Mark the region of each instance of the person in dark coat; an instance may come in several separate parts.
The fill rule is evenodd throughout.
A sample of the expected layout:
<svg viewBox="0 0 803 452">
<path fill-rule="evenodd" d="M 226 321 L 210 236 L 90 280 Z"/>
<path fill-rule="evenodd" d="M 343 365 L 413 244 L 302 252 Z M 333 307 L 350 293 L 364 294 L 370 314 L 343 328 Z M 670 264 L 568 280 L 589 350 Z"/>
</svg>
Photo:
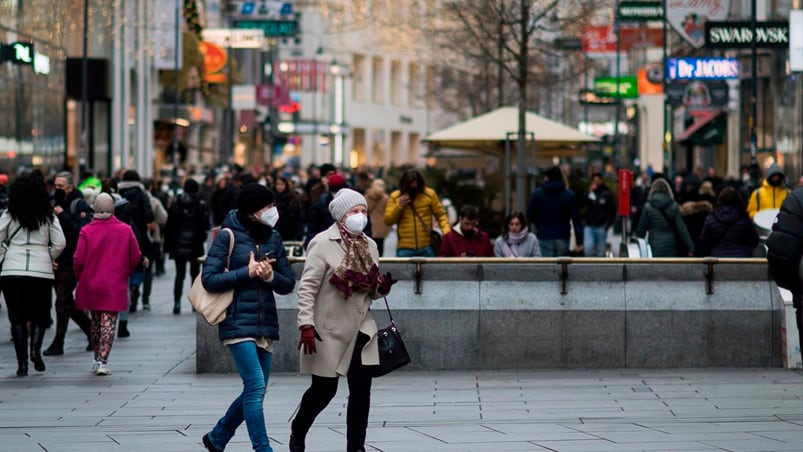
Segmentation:
<svg viewBox="0 0 803 452">
<path fill-rule="evenodd" d="M 561 169 L 555 166 L 545 171 L 546 178 L 543 184 L 533 192 L 527 206 L 527 218 L 529 223 L 535 226 L 537 236 L 543 257 L 569 256 L 571 224 L 574 228 L 578 252 L 583 250 L 583 227 L 575 193 L 566 187 Z"/>
<path fill-rule="evenodd" d="M 725 187 L 717 198 L 715 210 L 705 220 L 699 242 L 698 256 L 733 257 L 752 257 L 753 252 L 759 241 L 759 236 L 747 213 L 745 203 L 734 187 Z"/>
<path fill-rule="evenodd" d="M 655 180 L 652 184 L 645 207 L 636 231 L 636 237 L 645 238 L 649 232 L 648 242 L 652 250 L 653 257 L 689 257 L 693 255 L 694 244 L 683 221 L 671 188 L 665 179 L 660 178 Z M 682 241 L 688 251 L 686 256 L 678 256 L 678 241 Z"/>
<path fill-rule="evenodd" d="M 280 219 L 276 226 L 276 230 L 282 236 L 283 240 L 294 241 L 302 240 L 303 236 L 302 211 L 302 207 L 300 201 L 293 190 L 290 181 L 284 177 L 276 178 L 275 191 L 276 206 L 279 212 Z"/>
<path fill-rule="evenodd" d="M 237 209 L 228 213 L 222 224 L 222 228 L 229 228 L 234 235 L 234 247 L 230 260 L 229 271 L 225 271 L 229 247 L 229 233 L 222 231 L 212 243 L 203 267 L 202 282 L 205 289 L 216 293 L 234 289 L 234 298 L 227 310 L 227 316 L 218 327 L 219 338 L 231 353 L 243 383 L 242 393 L 232 402 L 225 414 L 202 439 L 204 446 L 211 451 L 223 451 L 244 420 L 253 451 L 270 451 L 263 406 L 267 383 L 273 358 L 273 342 L 279 340 L 279 322 L 274 292 L 284 296 L 291 293 L 295 285 L 295 279 L 279 234 L 274 233 L 273 227 L 279 219 L 272 192 L 262 185 L 251 183 L 242 186 L 237 198 Z"/>
<path fill-rule="evenodd" d="M 585 210 L 584 221 L 585 219 L 583 249 L 586 257 L 604 257 L 606 249 L 607 236 L 608 230 L 613 224 L 617 214 L 616 203 L 610 190 L 605 184 L 600 173 L 594 173 L 591 177 L 591 184 L 584 203 Z"/>
<path fill-rule="evenodd" d="M 687 189 L 684 195 L 685 200 L 679 207 L 682 218 L 691 238 L 695 245 L 695 251 L 698 247 L 700 236 L 707 218 L 713 210 L 713 205 L 708 200 L 703 199 L 697 188 L 692 186 Z"/>
<path fill-rule="evenodd" d="M 120 196 L 128 203 L 120 203 L 115 205 L 115 216 L 131 226 L 142 254 L 143 261 L 152 262 L 155 258 L 157 253 L 148 231 L 148 224 L 154 222 L 156 218 L 151 205 L 149 197 L 137 171 L 133 170 L 128 170 L 123 173 L 123 180 L 117 184 Z M 140 291 L 140 286 L 145 279 L 145 272 L 150 270 L 145 265 L 144 269 L 140 269 L 131 279 L 130 290 L 130 312 L 136 312 Z M 125 338 L 128 333 L 127 326 L 127 319 L 125 324 L 118 327 L 118 334 Z"/>
<path fill-rule="evenodd" d="M 92 351 L 92 344 L 90 332 L 91 321 L 84 311 L 76 308 L 76 303 L 73 293 L 77 284 L 73 263 L 73 259 L 81 228 L 92 221 L 92 208 L 84 201 L 82 193 L 76 189 L 72 172 L 62 172 L 57 174 L 54 180 L 55 189 L 53 196 L 53 212 L 57 216 L 66 240 L 66 247 L 57 260 L 54 269 L 54 286 L 56 294 L 56 327 L 55 334 L 49 347 L 42 353 L 46 356 L 58 356 L 64 354 L 64 342 L 70 318 L 78 325 L 87 338 L 88 345 L 86 351 Z"/>
<path fill-rule="evenodd" d="M 210 228 L 208 205 L 199 197 L 199 183 L 189 177 L 184 184 L 184 192 L 174 201 L 169 210 L 164 239 L 165 250 L 175 262 L 176 270 L 174 285 L 174 301 L 173 314 L 180 314 L 181 306 L 181 298 L 186 272 L 187 264 L 189 264 L 191 281 L 194 281 L 200 272 L 200 265 L 199 258 L 205 254 L 203 245 Z"/>
</svg>

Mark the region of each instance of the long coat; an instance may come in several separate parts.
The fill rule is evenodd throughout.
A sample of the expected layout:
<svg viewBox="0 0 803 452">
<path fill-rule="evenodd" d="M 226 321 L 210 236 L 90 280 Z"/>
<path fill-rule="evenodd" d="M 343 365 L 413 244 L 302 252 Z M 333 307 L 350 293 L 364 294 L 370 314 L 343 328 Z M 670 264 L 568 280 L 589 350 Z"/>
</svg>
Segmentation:
<svg viewBox="0 0 803 452">
<path fill-rule="evenodd" d="M 302 372 L 324 377 L 335 377 L 339 375 L 347 375 L 356 340 L 359 332 L 369 335 L 370 339 L 361 352 L 362 365 L 378 365 L 379 359 L 376 334 L 377 325 L 370 311 L 372 300 L 381 297 L 376 291 L 365 294 L 354 293 L 347 301 L 329 280 L 345 255 L 345 245 L 335 222 L 329 229 L 318 234 L 311 240 L 307 250 L 306 260 L 299 285 L 297 296 L 298 300 L 298 325 L 313 325 L 323 341 L 316 342 L 317 353 L 310 355 L 300 354 L 300 368 Z M 372 239 L 367 238 L 371 255 L 376 263 L 379 259 L 377 246 Z"/>
<path fill-rule="evenodd" d="M 112 216 L 107 219 L 95 219 L 81 229 L 75 253 L 73 257 L 74 270 L 78 283 L 76 289 L 76 308 L 100 311 L 123 311 L 127 309 L 128 301 L 128 278 L 134 273 L 141 259 L 141 253 L 131 227 Z"/>
<path fill-rule="evenodd" d="M 688 250 L 694 251 L 694 244 L 683 221 L 677 204 L 665 193 L 656 193 L 647 201 L 636 232 L 636 236 L 643 238 L 649 233 L 648 241 L 654 257 L 688 257 L 677 255 L 677 246 L 678 240 L 682 240 Z M 667 223 L 667 217 L 672 223 Z"/>
<path fill-rule="evenodd" d="M 372 238 L 385 238 L 389 235 L 390 228 L 384 221 L 384 217 L 389 197 L 383 190 L 371 188 L 365 192 L 365 194 L 370 221 L 372 225 Z"/>
</svg>

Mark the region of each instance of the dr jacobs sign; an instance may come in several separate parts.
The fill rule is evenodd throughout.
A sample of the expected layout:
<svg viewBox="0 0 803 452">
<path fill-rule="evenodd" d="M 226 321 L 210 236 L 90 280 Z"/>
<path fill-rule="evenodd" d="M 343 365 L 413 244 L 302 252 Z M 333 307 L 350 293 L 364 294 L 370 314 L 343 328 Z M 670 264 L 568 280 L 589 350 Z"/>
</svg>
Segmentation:
<svg viewBox="0 0 803 452">
<path fill-rule="evenodd" d="M 712 80 L 739 79 L 739 63 L 737 58 L 668 58 L 666 64 L 666 78 L 669 80 L 700 80 L 705 79 Z"/>
<path fill-rule="evenodd" d="M 789 24 L 785 22 L 758 22 L 754 31 L 750 22 L 719 21 L 708 21 L 705 26 L 705 47 L 719 49 L 750 48 L 754 40 L 757 48 L 787 48 L 789 44 Z"/>
</svg>

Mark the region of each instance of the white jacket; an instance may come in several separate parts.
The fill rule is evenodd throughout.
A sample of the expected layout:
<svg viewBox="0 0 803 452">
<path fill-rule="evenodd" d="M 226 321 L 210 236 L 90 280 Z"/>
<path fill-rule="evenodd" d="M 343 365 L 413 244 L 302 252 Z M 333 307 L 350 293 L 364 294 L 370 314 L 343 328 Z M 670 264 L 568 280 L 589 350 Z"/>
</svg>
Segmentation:
<svg viewBox="0 0 803 452">
<path fill-rule="evenodd" d="M 11 215 L 6 211 L 0 217 L 0 262 L 2 262 L 2 271 L 0 271 L 0 277 L 11 276 L 26 276 L 54 280 L 53 262 L 61 253 L 67 244 L 58 219 L 54 214 L 53 222 L 43 225 L 39 229 L 30 231 L 21 227 L 16 221 L 12 220 Z M 4 242 L 19 229 L 6 248 Z"/>
</svg>

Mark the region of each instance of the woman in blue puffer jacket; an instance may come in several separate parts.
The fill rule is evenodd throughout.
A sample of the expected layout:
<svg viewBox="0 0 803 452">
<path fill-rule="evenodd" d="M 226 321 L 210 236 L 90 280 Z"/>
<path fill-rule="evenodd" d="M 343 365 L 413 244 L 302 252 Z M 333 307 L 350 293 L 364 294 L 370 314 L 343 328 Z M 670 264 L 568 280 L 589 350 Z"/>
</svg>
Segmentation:
<svg viewBox="0 0 803 452">
<path fill-rule="evenodd" d="M 222 228 L 229 228 L 234 234 L 234 246 L 228 271 L 225 270 L 229 244 L 229 233 L 222 230 L 209 249 L 203 269 L 202 280 L 204 288 L 211 292 L 222 292 L 234 288 L 234 298 L 225 319 L 219 326 L 219 337 L 230 350 L 243 383 L 243 392 L 233 402 L 214 428 L 202 438 L 204 446 L 211 451 L 222 451 L 233 436 L 238 426 L 245 420 L 253 451 L 272 451 L 267 435 L 263 409 L 263 402 L 272 361 L 273 342 L 279 339 L 279 325 L 274 292 L 283 295 L 291 293 L 295 284 L 294 274 L 288 262 L 280 234 L 273 229 L 278 219 L 273 193 L 266 187 L 253 183 L 242 187 L 237 199 L 237 209 L 229 212 L 222 223 Z"/>
</svg>

